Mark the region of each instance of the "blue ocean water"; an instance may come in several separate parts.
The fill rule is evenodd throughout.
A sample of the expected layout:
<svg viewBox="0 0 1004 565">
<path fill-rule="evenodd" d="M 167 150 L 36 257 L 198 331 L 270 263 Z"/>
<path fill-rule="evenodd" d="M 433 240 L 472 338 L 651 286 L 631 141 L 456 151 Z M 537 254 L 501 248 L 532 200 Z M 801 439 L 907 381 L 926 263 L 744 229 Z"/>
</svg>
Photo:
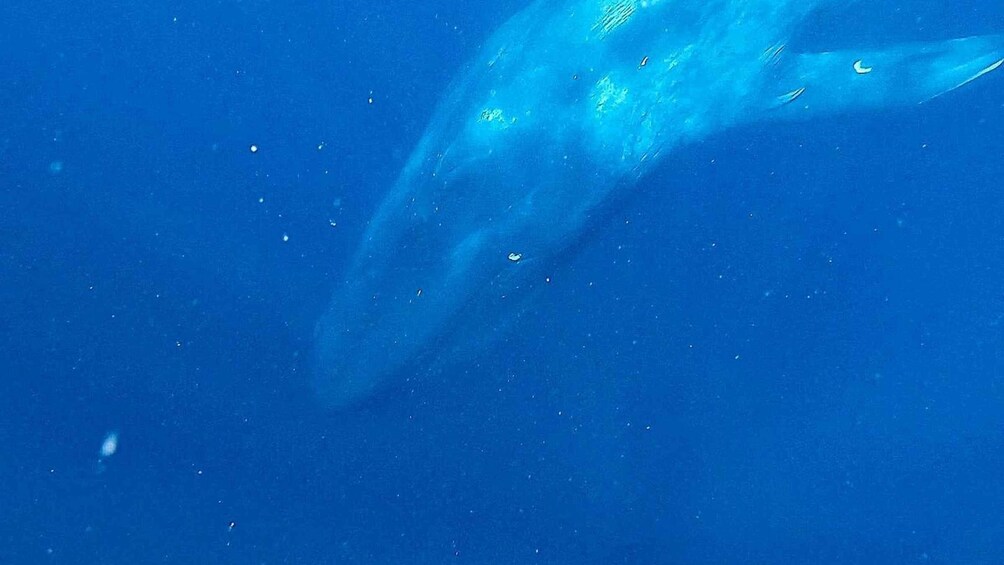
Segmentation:
<svg viewBox="0 0 1004 565">
<path fill-rule="evenodd" d="M 489 34 L 527 2 L 388 1 L 377 4 L 251 1 L 82 4 L 12 0 L 0 7 L 0 434 L 0 563 L 911 563 L 1004 564 L 1004 291 L 1004 201 L 1000 194 L 1004 137 L 1004 77 L 994 76 L 921 107 L 738 130 L 676 154 L 565 263 L 503 346 L 347 410 L 331 411 L 314 398 L 308 376 L 314 326 L 376 206 L 399 173 L 447 85 Z M 807 50 L 1004 33 L 1004 5 L 973 2 L 878 2 L 824 11 L 797 38 Z"/>
</svg>

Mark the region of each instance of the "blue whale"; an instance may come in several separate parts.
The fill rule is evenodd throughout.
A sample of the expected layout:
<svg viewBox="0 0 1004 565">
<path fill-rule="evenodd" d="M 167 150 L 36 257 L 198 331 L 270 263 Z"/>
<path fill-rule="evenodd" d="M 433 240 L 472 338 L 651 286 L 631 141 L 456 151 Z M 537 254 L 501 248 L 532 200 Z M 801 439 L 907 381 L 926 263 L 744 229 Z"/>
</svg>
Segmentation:
<svg viewBox="0 0 1004 565">
<path fill-rule="evenodd" d="M 380 205 L 316 329 L 312 373 L 317 394 L 334 408 L 350 405 L 442 358 L 479 348 L 500 333 L 545 282 L 547 271 L 601 218 L 667 156 L 683 146 L 745 125 L 921 104 L 989 75 L 1004 65 L 1004 36 L 990 36 L 802 54 L 789 41 L 809 16 L 829 2 L 806 0 L 538 0 L 511 18 L 492 35 L 447 92 L 392 189 Z"/>
</svg>

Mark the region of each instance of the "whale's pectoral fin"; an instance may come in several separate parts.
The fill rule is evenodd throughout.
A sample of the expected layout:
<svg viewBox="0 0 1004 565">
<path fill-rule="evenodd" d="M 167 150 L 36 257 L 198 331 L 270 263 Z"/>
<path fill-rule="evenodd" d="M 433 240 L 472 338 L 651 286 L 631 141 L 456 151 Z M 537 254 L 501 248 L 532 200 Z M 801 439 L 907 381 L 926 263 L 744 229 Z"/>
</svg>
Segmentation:
<svg viewBox="0 0 1004 565">
<path fill-rule="evenodd" d="M 775 109 L 776 117 L 794 119 L 829 113 L 838 113 L 923 103 L 971 83 L 1004 67 L 1004 36 L 980 36 L 939 42 L 903 44 L 879 50 L 851 50 L 798 55 L 780 67 L 775 97 L 767 102 Z"/>
</svg>

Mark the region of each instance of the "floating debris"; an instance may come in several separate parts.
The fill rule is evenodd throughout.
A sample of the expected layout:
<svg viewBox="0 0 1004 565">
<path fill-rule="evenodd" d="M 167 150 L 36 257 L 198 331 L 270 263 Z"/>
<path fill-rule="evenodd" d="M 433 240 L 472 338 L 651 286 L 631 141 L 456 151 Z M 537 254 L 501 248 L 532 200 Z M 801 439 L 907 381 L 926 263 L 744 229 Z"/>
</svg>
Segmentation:
<svg viewBox="0 0 1004 565">
<path fill-rule="evenodd" d="M 519 262 L 522 258 L 522 254 L 520 253 L 514 252 L 510 252 L 508 255 L 508 259 L 512 262 Z"/>
<path fill-rule="evenodd" d="M 871 67 L 865 67 L 862 60 L 858 60 L 853 63 L 853 68 L 856 73 L 860 75 L 868 74 L 868 73 L 872 72 L 873 68 Z"/>
</svg>

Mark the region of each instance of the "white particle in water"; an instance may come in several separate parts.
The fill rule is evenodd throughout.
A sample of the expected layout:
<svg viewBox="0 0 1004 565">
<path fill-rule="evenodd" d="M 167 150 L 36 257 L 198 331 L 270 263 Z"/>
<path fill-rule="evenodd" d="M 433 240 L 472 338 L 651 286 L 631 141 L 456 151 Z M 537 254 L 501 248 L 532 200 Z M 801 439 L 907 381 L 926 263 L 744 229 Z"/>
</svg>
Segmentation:
<svg viewBox="0 0 1004 565">
<path fill-rule="evenodd" d="M 118 442 L 118 432 L 112 431 L 107 433 L 101 445 L 100 452 L 100 458 L 106 458 L 114 455 L 117 450 Z"/>
</svg>

